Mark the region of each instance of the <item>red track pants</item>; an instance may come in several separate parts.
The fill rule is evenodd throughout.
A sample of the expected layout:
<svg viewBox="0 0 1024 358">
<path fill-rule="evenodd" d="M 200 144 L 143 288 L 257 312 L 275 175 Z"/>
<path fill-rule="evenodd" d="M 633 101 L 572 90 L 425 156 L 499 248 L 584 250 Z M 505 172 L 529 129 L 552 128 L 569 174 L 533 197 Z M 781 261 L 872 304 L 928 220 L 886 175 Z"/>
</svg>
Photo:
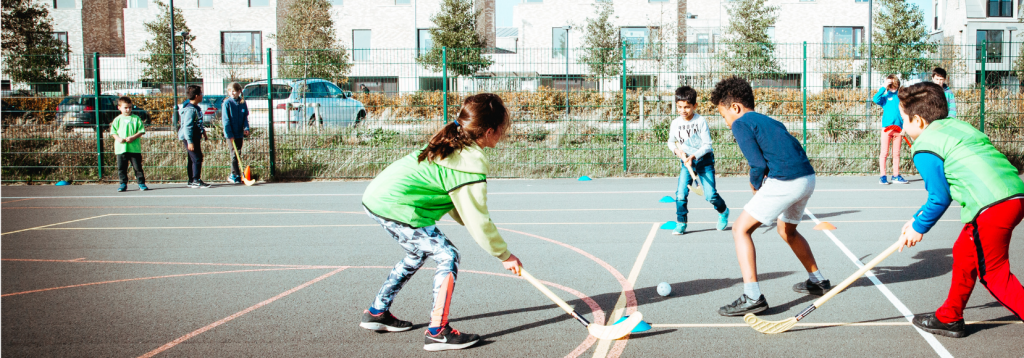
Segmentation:
<svg viewBox="0 0 1024 358">
<path fill-rule="evenodd" d="M 1010 271 L 1008 252 L 1012 231 L 1024 218 L 1024 199 L 1013 199 L 998 204 L 984 211 L 971 223 L 966 224 L 962 230 L 952 249 L 953 258 L 952 281 L 949 294 L 945 302 L 935 313 L 940 322 L 949 323 L 963 319 L 963 311 L 978 279 L 997 300 L 1020 319 L 1024 316 L 1024 286 Z"/>
</svg>

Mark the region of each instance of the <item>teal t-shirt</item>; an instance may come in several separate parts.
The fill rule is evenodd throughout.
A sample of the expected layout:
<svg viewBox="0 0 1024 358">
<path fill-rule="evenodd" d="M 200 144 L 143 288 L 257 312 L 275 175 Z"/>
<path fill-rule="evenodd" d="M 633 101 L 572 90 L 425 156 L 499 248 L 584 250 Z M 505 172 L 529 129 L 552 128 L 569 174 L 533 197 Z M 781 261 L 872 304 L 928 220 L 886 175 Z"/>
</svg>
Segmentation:
<svg viewBox="0 0 1024 358">
<path fill-rule="evenodd" d="M 127 138 L 140 133 L 145 133 L 144 125 L 140 118 L 136 115 L 119 115 L 111 124 L 111 133 L 116 135 L 121 138 Z M 141 138 L 138 138 L 133 141 L 126 143 L 115 142 L 114 148 L 115 154 L 121 154 L 126 152 L 133 153 L 141 153 Z"/>
</svg>

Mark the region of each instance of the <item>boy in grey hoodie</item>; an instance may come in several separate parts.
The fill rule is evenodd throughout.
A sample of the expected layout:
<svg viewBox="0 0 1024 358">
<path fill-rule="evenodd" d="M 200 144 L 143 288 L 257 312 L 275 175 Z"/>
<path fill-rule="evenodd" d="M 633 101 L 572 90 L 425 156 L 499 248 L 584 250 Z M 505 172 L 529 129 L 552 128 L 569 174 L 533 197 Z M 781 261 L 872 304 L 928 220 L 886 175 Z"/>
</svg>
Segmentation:
<svg viewBox="0 0 1024 358">
<path fill-rule="evenodd" d="M 186 150 L 188 156 L 186 169 L 189 182 L 188 183 L 188 188 L 207 188 L 212 187 L 200 180 L 203 161 L 203 156 L 201 140 L 208 139 L 205 130 L 202 124 L 202 112 L 196 104 L 202 101 L 203 95 L 202 89 L 197 85 L 189 85 L 186 90 L 186 94 L 188 101 L 180 107 L 179 114 L 181 121 L 181 126 L 178 132 L 178 138 L 183 144 Z"/>
<path fill-rule="evenodd" d="M 677 112 L 680 116 L 673 120 L 669 128 L 669 138 L 667 144 L 670 150 L 679 158 L 682 165 L 676 192 L 677 222 L 672 234 L 681 235 L 685 232 L 688 219 L 687 198 L 689 191 L 688 184 L 694 181 L 687 167 L 691 167 L 703 186 L 705 199 L 710 202 L 719 214 L 717 229 L 722 231 L 728 226 L 729 211 L 728 207 L 715 188 L 714 157 L 710 132 L 707 122 L 701 115 L 695 113 L 697 97 L 697 92 L 689 86 L 682 86 L 675 91 L 675 103 Z"/>
</svg>

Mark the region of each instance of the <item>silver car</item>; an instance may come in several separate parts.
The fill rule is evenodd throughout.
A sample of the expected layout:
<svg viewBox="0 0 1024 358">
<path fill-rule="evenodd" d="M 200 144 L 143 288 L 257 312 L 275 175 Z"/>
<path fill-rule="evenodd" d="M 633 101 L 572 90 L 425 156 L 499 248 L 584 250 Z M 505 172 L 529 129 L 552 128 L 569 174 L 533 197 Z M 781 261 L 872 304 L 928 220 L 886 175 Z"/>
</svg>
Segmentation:
<svg viewBox="0 0 1024 358">
<path fill-rule="evenodd" d="M 272 81 L 271 94 L 275 126 L 297 127 L 308 126 L 355 126 L 366 117 L 367 111 L 362 103 L 352 98 L 350 93 L 344 91 L 330 81 L 320 79 L 276 80 Z M 250 112 L 249 119 L 250 127 L 268 127 L 267 81 L 247 83 L 242 92 Z"/>
</svg>

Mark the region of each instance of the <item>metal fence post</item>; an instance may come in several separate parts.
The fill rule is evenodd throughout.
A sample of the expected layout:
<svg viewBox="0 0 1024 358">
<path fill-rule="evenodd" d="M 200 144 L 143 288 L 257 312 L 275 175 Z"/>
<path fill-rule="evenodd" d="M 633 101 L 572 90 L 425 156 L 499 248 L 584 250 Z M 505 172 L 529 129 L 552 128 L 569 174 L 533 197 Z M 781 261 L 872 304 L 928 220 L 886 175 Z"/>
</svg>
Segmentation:
<svg viewBox="0 0 1024 358">
<path fill-rule="evenodd" d="M 803 145 L 806 151 L 807 143 L 807 122 L 808 118 L 807 103 L 807 43 L 805 40 L 803 43 L 803 57 L 802 61 L 803 71 L 801 80 L 802 90 L 803 114 Z"/>
<path fill-rule="evenodd" d="M 101 91 L 100 86 L 100 74 L 98 58 L 98 52 L 93 53 L 92 65 L 94 73 L 94 109 L 96 129 L 97 166 L 97 181 L 102 181 L 103 175 L 103 157 L 102 159 L 103 151 L 102 135 L 103 131 L 101 124 L 101 109 L 99 96 Z"/>
<path fill-rule="evenodd" d="M 621 81 L 620 90 L 622 94 L 622 127 L 623 149 L 622 155 L 623 157 L 623 172 L 628 172 L 628 164 L 627 153 L 628 147 L 627 124 L 627 96 L 626 64 L 626 58 L 625 56 L 626 46 L 624 45 L 621 52 L 622 70 L 620 75 Z"/>
<path fill-rule="evenodd" d="M 985 98 L 987 82 L 986 79 L 987 49 L 987 40 L 983 40 L 982 45 L 981 74 L 980 82 L 981 84 L 980 92 L 979 123 L 979 130 L 984 134 L 985 110 Z"/>
<path fill-rule="evenodd" d="M 273 114 L 274 108 L 273 104 L 272 67 L 272 48 L 267 48 L 266 52 L 267 74 L 267 98 L 268 120 L 268 143 L 269 167 L 270 177 L 274 178 L 276 175 L 275 141 L 274 128 L 274 118 Z"/>
<path fill-rule="evenodd" d="M 442 124 L 445 125 L 448 123 L 448 87 L 447 64 L 447 47 L 442 47 L 442 62 L 443 72 L 442 70 L 443 78 L 442 90 L 443 98 L 443 113 Z"/>
</svg>

